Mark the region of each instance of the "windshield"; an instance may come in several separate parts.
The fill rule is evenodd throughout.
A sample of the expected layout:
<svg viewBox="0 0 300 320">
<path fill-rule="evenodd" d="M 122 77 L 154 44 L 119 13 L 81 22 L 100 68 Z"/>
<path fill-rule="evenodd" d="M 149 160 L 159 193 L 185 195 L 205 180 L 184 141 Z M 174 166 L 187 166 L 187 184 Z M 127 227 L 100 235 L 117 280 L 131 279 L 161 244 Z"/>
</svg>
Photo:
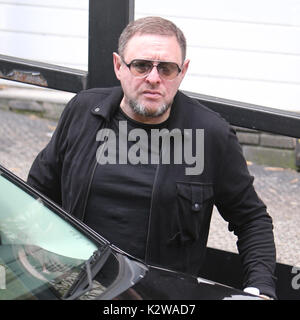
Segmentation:
<svg viewBox="0 0 300 320">
<path fill-rule="evenodd" d="M 67 292 L 86 264 L 89 259 L 98 248 L 95 242 L 91 240 L 67 221 L 57 214 L 40 198 L 36 198 L 13 183 L 3 173 L 0 177 L 0 299 L 53 299 L 63 297 Z M 102 285 L 98 284 L 97 290 L 101 289 Z"/>
</svg>

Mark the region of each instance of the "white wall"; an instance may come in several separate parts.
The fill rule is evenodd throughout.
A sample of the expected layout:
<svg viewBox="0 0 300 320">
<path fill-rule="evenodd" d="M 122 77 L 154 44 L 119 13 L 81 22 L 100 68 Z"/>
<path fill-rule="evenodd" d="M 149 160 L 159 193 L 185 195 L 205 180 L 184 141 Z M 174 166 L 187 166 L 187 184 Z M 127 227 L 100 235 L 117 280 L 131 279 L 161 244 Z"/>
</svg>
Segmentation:
<svg viewBox="0 0 300 320">
<path fill-rule="evenodd" d="M 88 0 L 9 0 L 11 1 L 0 0 L 0 53 L 24 58 L 62 65 L 79 69 L 87 70 L 88 52 Z"/>
<path fill-rule="evenodd" d="M 150 15 L 159 15 L 174 21 L 185 33 L 188 43 L 188 56 L 191 60 L 189 72 L 182 85 L 182 89 L 215 96 L 289 110 L 300 111 L 300 0 L 162 0 L 135 0 L 135 18 Z M 88 50 L 88 0 L 0 0 L 0 53 L 48 62 L 87 70 Z"/>
<path fill-rule="evenodd" d="M 136 17 L 148 15 L 160 15 L 174 21 L 185 33 L 188 44 L 188 56 L 191 60 L 189 72 L 182 85 L 182 89 L 225 98 L 253 103 L 283 109 L 300 111 L 300 0 L 205 0 L 163 0 L 142 1 L 136 0 Z"/>
</svg>

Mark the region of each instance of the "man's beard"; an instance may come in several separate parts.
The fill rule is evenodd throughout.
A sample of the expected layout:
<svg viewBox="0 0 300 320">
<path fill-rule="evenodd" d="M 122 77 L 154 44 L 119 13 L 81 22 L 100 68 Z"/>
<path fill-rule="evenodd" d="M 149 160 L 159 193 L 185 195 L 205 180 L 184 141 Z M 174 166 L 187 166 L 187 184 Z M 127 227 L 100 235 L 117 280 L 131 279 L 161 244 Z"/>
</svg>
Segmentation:
<svg viewBox="0 0 300 320">
<path fill-rule="evenodd" d="M 166 113 L 169 108 L 170 108 L 171 104 L 162 104 L 159 108 L 154 111 L 153 111 L 149 109 L 145 106 L 141 104 L 140 105 L 137 101 L 131 100 L 129 101 L 129 105 L 134 112 L 135 113 L 141 116 L 149 118 L 156 118 L 161 116 Z"/>
</svg>

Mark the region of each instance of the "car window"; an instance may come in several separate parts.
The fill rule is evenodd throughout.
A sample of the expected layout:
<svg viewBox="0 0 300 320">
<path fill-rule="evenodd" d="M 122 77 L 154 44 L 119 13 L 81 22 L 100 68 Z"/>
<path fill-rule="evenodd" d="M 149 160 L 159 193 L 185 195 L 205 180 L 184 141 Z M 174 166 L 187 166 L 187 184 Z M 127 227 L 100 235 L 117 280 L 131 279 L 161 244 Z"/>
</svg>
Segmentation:
<svg viewBox="0 0 300 320">
<path fill-rule="evenodd" d="M 54 212 L 46 202 L 15 183 L 6 174 L 0 174 L 0 299 L 53 299 L 73 296 L 69 294 L 77 278 L 84 273 L 87 264 L 101 245 L 89 238 L 82 232 L 68 221 Z M 111 267 L 109 272 L 101 264 L 97 264 L 104 270 L 102 277 L 104 285 L 94 281 L 94 291 L 98 295 L 113 282 L 118 274 L 118 260 L 111 254 L 106 257 L 104 264 L 108 261 Z"/>
</svg>

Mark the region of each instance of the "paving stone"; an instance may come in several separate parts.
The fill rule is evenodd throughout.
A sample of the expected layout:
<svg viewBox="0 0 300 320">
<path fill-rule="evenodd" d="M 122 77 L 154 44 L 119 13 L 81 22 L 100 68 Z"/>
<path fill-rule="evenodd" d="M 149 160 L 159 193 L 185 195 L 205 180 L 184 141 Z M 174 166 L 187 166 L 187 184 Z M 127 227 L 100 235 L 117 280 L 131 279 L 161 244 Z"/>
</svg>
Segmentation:
<svg viewBox="0 0 300 320">
<path fill-rule="evenodd" d="M 44 111 L 42 106 L 38 103 L 35 101 L 31 101 L 13 100 L 9 100 L 8 103 L 9 109 L 13 110 L 14 111 L 24 111 L 33 113 L 36 112 L 41 113 Z"/>
<path fill-rule="evenodd" d="M 244 145 L 242 147 L 245 158 L 250 161 L 254 162 L 258 164 L 279 167 L 288 168 L 292 168 L 296 170 L 296 156 L 294 150 L 282 149 L 278 149 L 267 147 Z"/>
<path fill-rule="evenodd" d="M 255 145 L 259 145 L 260 141 L 260 137 L 259 133 L 241 132 L 237 132 L 237 136 L 240 143 L 242 144 Z"/>
<path fill-rule="evenodd" d="M 260 136 L 260 142 L 261 146 L 269 147 L 286 149 L 290 149 L 294 150 L 295 148 L 296 143 L 296 139 L 294 138 L 282 136 L 277 135 L 269 134 L 262 133 Z"/>
</svg>

